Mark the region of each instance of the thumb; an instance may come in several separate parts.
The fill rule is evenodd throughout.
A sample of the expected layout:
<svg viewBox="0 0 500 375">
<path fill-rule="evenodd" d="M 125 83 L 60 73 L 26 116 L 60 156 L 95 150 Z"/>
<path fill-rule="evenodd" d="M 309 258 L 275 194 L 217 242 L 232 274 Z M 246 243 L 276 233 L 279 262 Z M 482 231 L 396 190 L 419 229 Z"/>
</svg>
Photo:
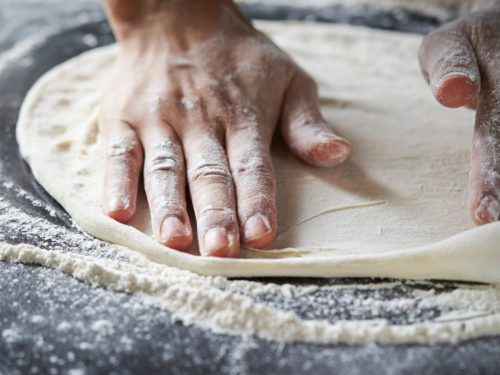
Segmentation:
<svg viewBox="0 0 500 375">
<path fill-rule="evenodd" d="M 432 32 L 425 37 L 419 50 L 419 60 L 422 72 L 427 80 L 436 99 L 444 106 L 454 108 L 464 106 L 475 109 L 477 105 L 480 82 L 480 75 L 473 48 L 467 35 L 465 28 L 459 20 Z"/>
<path fill-rule="evenodd" d="M 283 135 L 290 149 L 301 159 L 313 165 L 323 167 L 330 167 L 342 163 L 349 156 L 351 147 L 349 141 L 335 134 L 323 118 L 319 108 L 319 101 L 316 84 L 310 77 L 303 72 L 299 72 L 294 76 L 286 93 L 280 121 Z"/>
</svg>

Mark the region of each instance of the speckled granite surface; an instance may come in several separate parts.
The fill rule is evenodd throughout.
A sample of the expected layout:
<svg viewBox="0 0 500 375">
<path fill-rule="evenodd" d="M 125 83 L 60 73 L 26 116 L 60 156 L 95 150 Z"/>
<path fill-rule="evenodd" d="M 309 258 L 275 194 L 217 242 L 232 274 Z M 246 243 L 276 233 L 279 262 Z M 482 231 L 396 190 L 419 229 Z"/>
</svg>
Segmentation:
<svg viewBox="0 0 500 375">
<path fill-rule="evenodd" d="M 172 320 L 167 312 L 146 306 L 136 297 L 90 287 L 54 270 L 22 265 L 0 263 L 0 374 L 107 374 L 111 373 L 122 374 L 182 373 L 189 374 L 250 374 L 254 373 L 297 374 L 307 373 L 380 374 L 434 373 L 475 374 L 497 373 L 500 365 L 500 338 L 490 338 L 472 341 L 457 345 L 424 346 L 416 345 L 395 346 L 379 345 L 353 346 L 329 346 L 300 344 L 286 345 L 257 339 L 215 334 L 196 327 L 186 327 Z M 56 226 L 76 236 L 83 236 L 72 226 L 68 217 L 36 184 L 18 155 L 14 139 L 14 129 L 19 107 L 28 88 L 47 69 L 92 46 L 111 42 L 112 38 L 97 2 L 77 0 L 70 1 L 54 0 L 0 1 L 0 218 L 0 240 L 14 243 L 47 241 L 42 232 L 35 235 L 37 223 Z M 401 16 L 382 12 L 375 18 L 357 18 L 352 15 L 342 18 L 357 23 L 367 23 L 382 27 L 397 27 L 386 20 L 406 19 L 404 30 L 424 31 L 440 22 L 432 17 L 408 14 Z M 245 5 L 246 11 L 260 18 L 295 18 L 319 19 L 327 13 L 279 4 L 275 7 L 267 4 Z M 20 211 L 33 219 L 31 228 L 11 217 L 7 213 Z M 23 225 L 24 231 L 6 230 L 13 225 Z M 60 238 L 50 238 L 51 245 L 61 245 Z M 333 14 L 332 20 L 341 21 L 340 13 Z M 272 281 L 295 283 L 299 280 Z M 51 215 L 46 209 L 47 205 L 53 210 Z"/>
</svg>

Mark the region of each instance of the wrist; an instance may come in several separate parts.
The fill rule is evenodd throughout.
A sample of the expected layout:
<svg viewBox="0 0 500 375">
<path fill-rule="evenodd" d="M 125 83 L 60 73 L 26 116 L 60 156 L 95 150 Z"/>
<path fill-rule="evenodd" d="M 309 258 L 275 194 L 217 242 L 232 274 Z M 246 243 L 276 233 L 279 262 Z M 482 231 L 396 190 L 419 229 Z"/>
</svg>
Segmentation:
<svg viewBox="0 0 500 375">
<path fill-rule="evenodd" d="M 147 43 L 149 37 L 157 38 L 161 36 L 164 40 L 208 38 L 232 18 L 250 24 L 242 14 L 232 0 L 104 0 L 106 12 L 116 38 L 122 44 L 132 44 L 136 41 Z"/>
<path fill-rule="evenodd" d="M 473 6 L 473 11 L 477 11 L 487 9 L 489 8 L 500 7 L 500 0 L 475 0 Z"/>
</svg>

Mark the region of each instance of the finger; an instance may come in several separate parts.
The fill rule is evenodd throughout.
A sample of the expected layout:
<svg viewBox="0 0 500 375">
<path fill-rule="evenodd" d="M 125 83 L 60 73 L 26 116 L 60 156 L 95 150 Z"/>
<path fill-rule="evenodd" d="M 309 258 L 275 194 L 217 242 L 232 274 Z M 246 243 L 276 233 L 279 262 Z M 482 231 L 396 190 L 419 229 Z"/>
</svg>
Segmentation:
<svg viewBox="0 0 500 375">
<path fill-rule="evenodd" d="M 184 146 L 187 168 L 188 181 L 193 205 L 197 222 L 197 230 L 199 238 L 200 254 L 208 256 L 233 257 L 239 252 L 239 235 L 233 183 L 226 157 L 221 140 L 214 135 L 200 135 L 201 131 L 193 131 L 192 133 L 183 137 Z"/>
<path fill-rule="evenodd" d="M 141 135 L 145 150 L 144 177 L 145 189 L 151 213 L 151 217 L 154 234 L 158 241 L 168 247 L 179 250 L 186 250 L 192 245 L 192 231 L 186 208 L 186 189 L 184 159 L 179 141 L 173 129 L 163 122 L 147 128 Z"/>
<path fill-rule="evenodd" d="M 293 79 L 286 93 L 281 118 L 281 127 L 284 138 L 291 149 L 298 157 L 311 164 L 323 167 L 330 167 L 339 164 L 346 160 L 350 153 L 351 146 L 347 140 L 335 134 L 327 124 L 320 112 L 318 95 L 316 85 L 314 81 L 303 73 L 299 73 Z"/>
<path fill-rule="evenodd" d="M 240 234 L 243 243 L 249 246 L 259 248 L 267 246 L 274 240 L 276 233 L 276 217 L 275 182 L 270 151 L 270 141 L 271 135 L 259 135 L 258 124 L 243 121 L 239 124 L 229 128 L 227 139 L 227 149 L 230 167 L 234 182 L 236 193 L 238 219 L 240 226 Z"/>
<path fill-rule="evenodd" d="M 106 144 L 106 153 L 104 187 L 103 207 L 106 214 L 116 220 L 122 222 L 126 222 L 130 220 L 135 212 L 138 186 L 143 157 L 140 142 L 135 132 L 128 124 L 119 121 L 111 124 L 106 124 L 105 140 Z"/>
<path fill-rule="evenodd" d="M 482 88 L 477 113 L 473 144 L 470 180 L 470 193 L 469 200 L 473 221 L 478 225 L 500 220 L 500 85 L 498 74 L 500 67 L 498 57 L 481 65 L 482 80 L 481 84 Z"/>
<path fill-rule="evenodd" d="M 419 53 L 419 60 L 422 71 L 436 99 L 444 106 L 454 108 L 464 106 L 474 109 L 477 103 L 480 86 L 480 75 L 473 48 L 466 34 L 460 30 L 461 23 L 453 23 L 431 33 L 424 38 Z"/>
</svg>

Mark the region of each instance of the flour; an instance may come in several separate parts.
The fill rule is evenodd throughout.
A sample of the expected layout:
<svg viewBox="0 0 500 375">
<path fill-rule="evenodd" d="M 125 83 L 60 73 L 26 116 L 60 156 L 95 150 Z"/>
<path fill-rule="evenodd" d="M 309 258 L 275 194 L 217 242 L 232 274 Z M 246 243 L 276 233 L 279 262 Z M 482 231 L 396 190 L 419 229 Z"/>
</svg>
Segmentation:
<svg viewBox="0 0 500 375">
<path fill-rule="evenodd" d="M 172 313 L 175 319 L 187 324 L 195 324 L 217 332 L 250 335 L 284 342 L 297 341 L 332 343 L 350 343 L 383 342 L 399 343 L 412 342 L 430 343 L 437 342 L 455 342 L 469 338 L 500 333 L 500 288 L 492 286 L 457 284 L 445 286 L 435 283 L 424 282 L 404 283 L 399 281 L 359 284 L 354 280 L 349 283 L 326 280 L 316 285 L 297 285 L 227 279 L 223 277 L 207 277 L 150 262 L 144 257 L 125 248 L 108 244 L 29 215 L 4 203 L 0 206 L 0 226 L 10 234 L 17 230 L 30 238 L 45 238 L 47 249 L 22 244 L 10 245 L 4 242 L 0 246 L 0 257 L 3 261 L 37 264 L 56 269 L 92 285 L 137 295 L 144 304 L 159 307 Z M 113 332 L 113 321 L 101 318 L 91 323 L 91 328 L 96 334 L 105 337 Z M 3 340 L 14 343 L 23 339 L 25 334 L 17 327 L 13 326 L 2 331 Z M 67 321 L 61 321 L 56 328 L 59 332 L 68 333 L 77 327 Z M 29 319 L 36 324 L 45 324 L 46 317 L 34 314 Z M 121 338 L 120 346 L 130 347 L 130 339 Z M 50 237 L 65 245 L 52 247 Z M 82 341 L 82 349 L 90 350 L 92 346 Z M 31 200 L 37 200 L 25 191 L 21 194 Z M 402 299 L 398 290 L 405 291 Z M 247 345 L 256 345 L 250 340 Z M 13 288 L 16 281 L 11 279 Z"/>
<path fill-rule="evenodd" d="M 6 241 L 7 237 L 11 240 L 18 242 L 23 238 L 29 238 L 31 242 L 37 243 L 42 248 L 50 248 L 61 251 L 69 251 L 77 249 L 83 254 L 90 254 L 96 258 L 103 257 L 109 257 L 116 258 L 117 255 L 104 250 L 108 245 L 90 236 L 75 231 L 74 228 L 70 230 L 61 226 L 60 222 L 50 222 L 35 215 L 10 206 L 8 202 L 0 196 L 0 229 L 0 241 Z M 21 189 L 16 188 L 20 196 L 24 197 L 30 201 L 35 207 L 42 207 L 51 216 L 55 218 L 55 210 Z M 14 238 L 7 233 L 15 234 Z"/>
<path fill-rule="evenodd" d="M 80 233 L 72 234 L 60 227 L 29 216 L 14 208 L 0 209 L 0 223 L 4 224 L 8 217 L 21 232 L 24 226 L 28 229 L 23 233 L 35 236 L 45 232 L 49 238 L 58 237 L 62 242 L 73 245 L 64 248 L 44 250 L 23 244 L 15 246 L 4 244 L 0 246 L 0 258 L 7 261 L 37 264 L 57 269 L 82 281 L 116 290 L 139 295 L 145 303 L 160 307 L 172 312 L 177 319 L 187 324 L 197 324 L 218 332 L 228 332 L 242 334 L 252 334 L 269 339 L 285 341 L 339 342 L 353 343 L 369 341 L 388 342 L 453 342 L 478 335 L 495 333 L 495 320 L 500 311 L 500 292 L 497 287 L 457 285 L 455 290 L 447 292 L 432 289 L 436 285 L 423 283 L 429 290 L 423 291 L 416 289 L 405 299 L 384 300 L 384 293 L 405 286 L 399 282 L 365 284 L 328 285 L 294 286 L 236 280 L 232 281 L 222 277 L 202 277 L 189 272 L 155 264 L 127 249 L 102 243 L 97 240 L 88 240 Z M 406 327 L 392 326 L 383 320 L 388 311 L 396 311 L 407 308 Z M 345 307 L 349 306 L 351 317 L 346 321 L 328 323 L 328 316 L 337 316 L 335 305 L 339 303 Z M 113 329 L 111 321 L 101 319 L 94 322 L 90 328 L 103 334 Z M 437 324 L 431 320 L 421 323 L 425 308 L 433 309 L 437 307 L 441 312 L 436 319 Z M 464 331 L 456 324 L 457 320 L 447 321 L 452 316 L 446 312 L 454 308 L 457 318 L 470 317 L 466 320 L 468 329 Z M 2 333 L 9 341 L 19 340 L 23 335 L 13 326 Z M 73 326 L 68 322 L 60 322 L 57 329 L 67 333 Z M 304 315 L 300 308 L 305 306 L 315 306 Z M 43 317 L 35 316 L 30 320 L 43 324 Z M 366 299 L 360 298 L 364 292 L 371 297 Z M 367 311 L 373 317 L 366 321 Z M 41 232 L 37 227 L 45 228 Z"/>
<path fill-rule="evenodd" d="M 207 275 L 242 276 L 319 276 L 431 278 L 499 283 L 500 253 L 496 247 L 500 240 L 499 222 L 471 229 L 470 214 L 465 203 L 473 114 L 464 110 L 448 111 L 436 104 L 422 79 L 416 57 L 422 37 L 342 26 L 269 23 L 264 27 L 277 42 L 314 75 L 319 85 L 326 119 L 355 144 L 350 161 L 324 174 L 298 161 L 278 142 L 272 151 L 277 180 L 278 228 L 295 227 L 294 231 L 277 237 L 274 251 L 241 250 L 239 259 L 221 259 L 193 256 L 199 252 L 195 245 L 188 253 L 168 251 L 153 238 L 150 209 L 142 190 L 138 196 L 136 213 L 127 226 L 106 217 L 101 208 L 103 173 L 101 152 L 103 141 L 95 120 L 101 84 L 111 68 L 117 51 L 115 46 L 93 50 L 61 65 L 41 78 L 28 95 L 21 111 L 17 133 L 21 151 L 45 189 L 60 202 L 84 230 L 99 237 L 131 248 L 158 262 Z M 184 145 L 191 199 L 206 199 L 206 194 L 198 194 L 196 181 L 210 173 L 231 180 L 224 149 L 212 138 L 192 138 Z M 214 207 L 197 213 L 199 232 L 214 214 L 228 215 Z M 228 201 L 222 206 L 231 207 L 232 189 L 228 188 L 218 196 Z M 328 207 L 345 207 L 347 202 L 357 210 L 334 210 L 319 216 Z M 370 55 L 384 55 L 382 62 L 373 65 Z M 388 53 L 394 42 L 400 47 L 393 53 Z M 297 225 L 300 221 L 314 216 L 318 218 Z M 71 147 L 57 147 L 61 142 L 70 143 Z M 365 205 L 377 201 L 387 202 L 379 205 Z M 304 48 L 316 44 L 322 48 Z M 339 97 L 345 104 L 338 107 Z M 430 126 L 434 136 L 429 138 Z"/>
<path fill-rule="evenodd" d="M 12 328 L 6 329 L 2 331 L 2 338 L 8 343 L 13 343 L 18 342 L 21 340 L 22 336 L 18 329 L 14 327 Z"/>
<path fill-rule="evenodd" d="M 31 216 L 19 209 L 11 207 L 3 198 L 0 202 L 0 226 L 6 230 L 1 232 L 0 259 L 6 262 L 41 265 L 40 274 L 63 273 L 91 285 L 133 295 L 143 305 L 156 307 L 171 313 L 173 318 L 187 325 L 192 324 L 216 332 L 245 335 L 249 338 L 233 356 L 234 364 L 239 362 L 243 353 L 254 345 L 250 336 L 282 342 L 344 343 L 351 344 L 372 342 L 389 343 L 451 343 L 476 337 L 500 334 L 500 294 L 497 286 L 455 283 L 449 284 L 420 281 L 382 281 L 372 280 L 362 286 L 355 280 L 334 279 L 314 282 L 307 281 L 305 285 L 279 284 L 275 282 L 235 280 L 220 276 L 203 276 L 152 261 L 143 254 L 98 240 L 83 234 L 75 228 L 63 228 L 60 224 Z M 431 159 L 427 165 L 429 175 L 446 170 L 452 177 L 454 172 L 448 161 L 466 159 L 459 150 L 454 150 L 445 160 Z M 459 183 L 454 187 L 439 185 L 430 186 L 421 183 L 415 185 L 419 193 L 437 194 L 451 191 L 454 199 L 463 196 L 464 187 Z M 104 317 L 93 322 L 91 331 L 104 337 L 114 331 L 114 323 Z M 305 213 L 307 217 L 323 212 L 327 201 L 319 199 L 306 201 L 312 210 Z M 364 92 L 353 86 L 359 93 L 357 104 L 345 92 L 339 91 L 341 98 L 345 95 L 346 108 L 354 108 L 368 98 Z M 15 343 L 25 334 L 13 325 L 1 333 Z M 36 202 L 34 197 L 8 182 L 4 188 L 19 196 Z M 388 221 L 377 227 L 389 234 L 393 231 L 404 232 L 405 228 Z M 344 180 L 350 180 L 352 170 L 346 169 L 339 172 L 340 177 L 334 181 L 345 188 Z M 362 196 L 374 186 L 363 179 L 355 192 Z M 57 329 L 69 333 L 74 327 L 73 322 L 60 322 Z M 344 252 L 352 251 L 346 235 L 338 240 Z M 293 253 L 296 258 L 303 255 L 300 249 L 282 249 L 277 255 Z M 413 215 L 418 216 L 423 212 L 416 206 L 412 206 L 410 197 L 405 197 Z M 451 215 L 455 221 L 453 229 L 465 225 L 461 215 Z M 367 107 L 369 116 L 386 110 L 383 103 L 380 108 Z M 80 347 L 86 351 L 94 346 L 90 342 L 82 341 Z M 363 208 L 364 217 L 380 206 Z M 24 244 L 21 236 L 26 236 L 36 247 Z M 320 82 L 323 92 L 328 92 L 328 82 Z M 87 110 L 88 103 L 78 102 L 79 109 Z M 374 159 L 381 157 L 382 153 L 378 150 L 370 156 Z M 306 52 L 297 49 L 293 52 L 304 58 Z M 339 220 L 340 231 L 347 229 L 343 220 Z M 442 235 L 440 226 L 430 237 Z M 130 342 L 124 337 L 122 346 L 130 348 Z M 43 324 L 43 318 L 31 317 L 38 324 Z M 398 220 L 409 221 L 411 217 L 398 217 Z M 339 113 L 342 120 L 351 113 Z M 82 172 L 76 179 L 83 179 L 87 173 Z M 64 113 L 59 112 L 59 120 L 64 120 Z M 329 207 L 336 207 L 337 202 L 329 202 Z M 461 120 L 455 129 L 463 129 Z M 353 50 L 361 47 L 351 42 Z M 311 29 L 311 35 L 322 30 Z M 21 235 L 16 241 L 12 233 Z M 82 190 L 76 190 L 84 200 Z M 408 231 L 416 229 L 408 224 Z M 421 98 L 421 104 L 426 105 L 425 99 Z M 77 150 L 82 144 L 74 143 Z M 72 152 L 70 148 L 59 152 Z M 95 135 L 89 139 L 99 140 Z M 461 167 L 456 167 L 461 176 Z M 306 250 L 315 250 L 311 245 Z"/>
<path fill-rule="evenodd" d="M 158 111 L 162 100 L 161 96 L 156 95 L 151 98 L 148 103 L 149 113 L 152 114 L 157 114 Z"/>
<path fill-rule="evenodd" d="M 195 103 L 193 101 L 186 97 L 184 97 L 181 99 L 181 103 L 184 108 L 188 110 L 192 110 L 195 106 Z"/>
<path fill-rule="evenodd" d="M 137 294 L 146 303 L 172 312 L 174 317 L 186 324 L 196 324 L 216 332 L 251 335 L 263 338 L 287 342 L 296 341 L 327 343 L 350 343 L 382 342 L 399 343 L 414 342 L 425 343 L 454 342 L 479 336 L 500 334 L 500 289 L 490 286 L 454 286 L 452 291 L 429 291 L 422 293 L 417 289 L 411 298 L 384 301 L 383 294 L 392 288 L 402 287 L 400 283 L 367 285 L 364 289 L 373 297 L 364 300 L 359 298 L 360 290 L 356 284 L 335 287 L 341 292 L 332 300 L 326 295 L 318 300 L 324 291 L 321 286 L 304 290 L 302 287 L 245 281 L 233 281 L 223 278 L 202 277 L 188 272 L 154 264 L 121 247 L 119 251 L 132 256 L 131 264 L 108 259 L 98 259 L 88 256 L 51 250 L 44 250 L 27 245 L 2 245 L 0 247 L 0 258 L 4 261 L 37 264 L 56 269 L 85 282 L 119 291 Z M 318 318 L 322 314 L 332 314 L 339 301 L 352 309 L 344 319 L 330 321 Z M 386 317 L 389 311 L 408 310 L 407 324 L 393 324 Z M 109 320 L 96 320 L 90 328 L 103 335 L 112 333 L 113 325 Z M 309 299 L 316 299 L 319 310 L 310 310 L 313 316 L 301 316 L 300 307 Z M 5 331 L 3 335 L 14 341 L 20 334 L 13 328 Z M 425 317 L 424 307 L 431 307 L 435 316 Z M 58 329 L 66 330 L 70 327 L 62 321 Z M 358 321 L 355 316 L 364 314 L 365 318 Z M 290 301 L 283 305 L 283 300 Z"/>
<path fill-rule="evenodd" d="M 4 41 L 17 40 L 18 42 L 10 46 L 3 44 L 0 53 L 0 75 L 4 74 L 5 70 L 12 66 L 27 67 L 34 63 L 30 56 L 32 51 L 43 44 L 47 39 L 68 28 L 74 28 L 103 19 L 103 13 L 97 1 L 79 0 L 73 1 L 69 4 L 61 2 L 56 6 L 58 0 L 48 2 L 27 1 L 23 2 L 15 1 L 6 1 L 2 3 L 2 18 L 10 22 L 3 22 L 0 32 L 0 38 Z M 97 39 L 93 34 L 85 34 L 82 38 L 82 43 L 89 46 L 95 46 Z M 36 7 L 36 12 L 31 11 Z"/>
<path fill-rule="evenodd" d="M 98 45 L 98 41 L 97 37 L 93 34 L 88 33 L 90 34 L 85 34 L 82 38 L 82 42 L 89 47 L 95 47 Z"/>
<path fill-rule="evenodd" d="M 51 34 L 51 33 L 44 32 L 19 42 L 7 52 L 0 55 L 0 76 L 6 68 L 11 64 L 20 60 L 26 65 L 30 64 L 29 60 L 24 60 L 27 59 L 26 55 L 32 50 L 43 43 Z"/>
</svg>

